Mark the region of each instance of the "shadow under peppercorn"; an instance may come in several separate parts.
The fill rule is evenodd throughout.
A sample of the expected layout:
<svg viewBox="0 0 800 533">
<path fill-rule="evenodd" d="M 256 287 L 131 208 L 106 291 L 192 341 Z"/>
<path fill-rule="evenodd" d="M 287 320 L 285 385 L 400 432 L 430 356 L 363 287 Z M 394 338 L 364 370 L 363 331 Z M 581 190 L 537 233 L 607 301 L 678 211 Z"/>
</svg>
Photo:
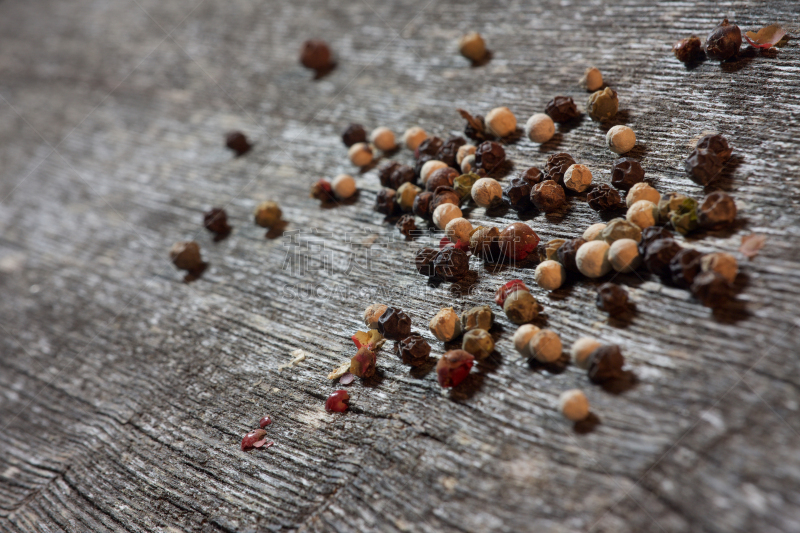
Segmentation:
<svg viewBox="0 0 800 533">
<path fill-rule="evenodd" d="M 528 363 L 531 370 L 539 372 L 544 371 L 550 374 L 557 375 L 563 373 L 570 364 L 570 355 L 566 352 L 562 352 L 561 356 L 556 361 L 550 362 L 542 362 L 534 358 L 529 358 Z"/>
<path fill-rule="evenodd" d="M 591 412 L 590 412 L 585 419 L 575 422 L 573 426 L 574 431 L 579 434 L 587 434 L 593 432 L 601 422 L 598 416 Z"/>
<path fill-rule="evenodd" d="M 716 190 L 729 191 L 733 190 L 734 179 L 733 175 L 745 159 L 742 155 L 734 153 L 728 159 L 720 171 L 704 188 L 705 193 L 707 194 Z"/>
</svg>

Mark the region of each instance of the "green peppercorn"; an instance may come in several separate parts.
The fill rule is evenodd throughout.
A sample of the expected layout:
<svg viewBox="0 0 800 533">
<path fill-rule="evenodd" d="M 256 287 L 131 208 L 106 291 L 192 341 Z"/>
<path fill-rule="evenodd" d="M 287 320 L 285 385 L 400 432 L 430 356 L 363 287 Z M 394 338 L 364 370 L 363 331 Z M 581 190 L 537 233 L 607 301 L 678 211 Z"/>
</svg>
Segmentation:
<svg viewBox="0 0 800 533">
<path fill-rule="evenodd" d="M 616 92 L 607 87 L 605 89 L 594 92 L 590 97 L 587 104 L 587 112 L 592 120 L 599 122 L 611 119 L 617 114 L 619 107 L 619 100 Z"/>
<path fill-rule="evenodd" d="M 677 209 L 670 213 L 670 222 L 674 229 L 684 236 L 698 227 L 697 201 L 691 198 L 686 198 L 680 204 Z"/>
<path fill-rule="evenodd" d="M 515 324 L 523 324 L 529 322 L 538 316 L 541 308 L 535 298 L 526 290 L 516 290 L 507 296 L 503 305 L 503 309 L 508 319 Z"/>
<path fill-rule="evenodd" d="M 478 329 L 489 330 L 493 323 L 493 312 L 489 306 L 476 306 L 464 312 L 461 317 L 462 331 L 466 332 L 476 328 Z"/>
<path fill-rule="evenodd" d="M 468 200 L 471 196 L 472 187 L 481 177 L 477 174 L 473 173 L 469 173 L 463 174 L 455 178 L 453 186 L 454 189 L 459 196 L 462 202 Z"/>
<path fill-rule="evenodd" d="M 491 335 L 485 329 L 473 329 L 464 334 L 462 344 L 462 349 L 479 359 L 483 359 L 490 355 L 494 348 L 494 342 Z"/>
<path fill-rule="evenodd" d="M 672 213 L 677 211 L 684 201 L 690 197 L 683 194 L 675 192 L 663 194 L 658 205 L 658 222 L 662 224 L 669 224 Z"/>
</svg>

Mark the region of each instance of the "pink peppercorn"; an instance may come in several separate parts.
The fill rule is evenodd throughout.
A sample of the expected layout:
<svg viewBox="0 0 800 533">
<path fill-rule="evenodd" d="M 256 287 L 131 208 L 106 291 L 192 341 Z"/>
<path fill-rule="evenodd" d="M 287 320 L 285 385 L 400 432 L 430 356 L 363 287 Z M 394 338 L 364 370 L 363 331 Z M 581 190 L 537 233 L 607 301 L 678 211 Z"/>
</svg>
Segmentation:
<svg viewBox="0 0 800 533">
<path fill-rule="evenodd" d="M 498 306 L 503 307 L 506 299 L 509 295 L 517 290 L 524 290 L 530 292 L 528 288 L 522 280 L 514 279 L 504 284 L 496 291 L 495 300 Z"/>
<path fill-rule="evenodd" d="M 272 419 L 269 415 L 265 415 L 260 421 L 259 424 L 260 428 L 264 428 L 272 423 Z"/>
<path fill-rule="evenodd" d="M 331 412 L 343 412 L 348 409 L 349 395 L 347 391 L 343 390 L 337 390 L 330 395 L 326 401 L 325 406 L 326 411 Z"/>
<path fill-rule="evenodd" d="M 437 377 L 440 385 L 445 388 L 456 387 L 467 377 L 474 363 L 474 356 L 465 351 L 457 349 L 448 351 L 442 356 L 437 364 Z"/>
<path fill-rule="evenodd" d="M 263 446 L 266 442 L 266 431 L 263 429 L 255 429 L 246 434 L 243 438 L 241 442 L 241 450 L 247 450 L 255 447 L 256 448 Z"/>
</svg>

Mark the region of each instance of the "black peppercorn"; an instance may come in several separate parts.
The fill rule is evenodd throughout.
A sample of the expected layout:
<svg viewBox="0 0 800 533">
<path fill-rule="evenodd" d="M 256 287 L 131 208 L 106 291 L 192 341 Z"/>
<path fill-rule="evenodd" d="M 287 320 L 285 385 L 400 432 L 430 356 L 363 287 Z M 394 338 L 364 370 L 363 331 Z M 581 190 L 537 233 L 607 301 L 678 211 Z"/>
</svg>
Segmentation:
<svg viewBox="0 0 800 533">
<path fill-rule="evenodd" d="M 454 280 L 462 278 L 469 270 L 469 259 L 467 255 L 463 250 L 453 247 L 446 247 L 438 252 L 436 256 L 433 260 L 434 274 L 437 277 L 446 280 Z"/>
<path fill-rule="evenodd" d="M 234 131 L 226 134 L 226 146 L 235 153 L 237 157 L 241 156 L 248 152 L 252 147 L 244 133 L 238 131 Z"/>
<path fill-rule="evenodd" d="M 308 40 L 302 45 L 300 61 L 302 65 L 310 69 L 321 71 L 329 67 L 331 63 L 331 52 L 326 42 L 319 40 Z"/>
<path fill-rule="evenodd" d="M 734 287 L 722 275 L 715 271 L 706 271 L 696 275 L 691 286 L 691 292 L 705 307 L 716 308 L 723 307 L 731 301 L 734 297 Z"/>
<path fill-rule="evenodd" d="M 552 213 L 561 210 L 566 204 L 566 196 L 563 188 L 554 181 L 548 179 L 532 187 L 530 195 L 530 199 L 534 206 L 541 211 L 547 213 Z"/>
<path fill-rule="evenodd" d="M 382 165 L 378 170 L 378 174 L 380 182 L 383 187 L 395 188 L 391 186 L 391 179 L 393 172 L 402 165 L 395 161 L 388 161 Z"/>
<path fill-rule="evenodd" d="M 624 375 L 622 368 L 624 365 L 624 358 L 618 345 L 603 345 L 596 349 L 589 355 L 588 376 L 592 383 L 599 384 L 622 378 Z"/>
<path fill-rule="evenodd" d="M 415 215 L 425 219 L 430 219 L 432 216 L 431 204 L 434 194 L 428 191 L 419 193 L 415 198 L 412 209 L 412 211 Z"/>
<path fill-rule="evenodd" d="M 577 164 L 576 163 L 573 157 L 566 153 L 556 153 L 547 158 L 544 169 L 544 173 L 547 179 L 553 180 L 560 185 L 563 185 L 564 181 L 564 175 L 571 165 Z"/>
<path fill-rule="evenodd" d="M 642 182 L 645 174 L 643 169 L 639 162 L 631 158 L 620 158 L 615 161 L 612 168 L 611 181 L 612 185 L 619 189 L 628 190 L 636 184 Z"/>
<path fill-rule="evenodd" d="M 456 159 L 458 150 L 461 146 L 466 145 L 466 140 L 462 137 L 456 136 L 448 139 L 441 147 L 436 158 L 449 166 L 460 170 L 460 166 L 458 164 Z"/>
<path fill-rule="evenodd" d="M 417 271 L 422 275 L 430 277 L 434 275 L 433 260 L 438 254 L 438 250 L 431 248 L 421 248 L 416 252 L 414 260 Z"/>
<path fill-rule="evenodd" d="M 493 141 L 485 141 L 478 146 L 475 153 L 475 162 L 476 168 L 485 170 L 488 174 L 498 168 L 505 162 L 505 151 L 501 145 Z"/>
<path fill-rule="evenodd" d="M 428 178 L 426 182 L 426 190 L 431 191 L 436 191 L 437 188 L 442 187 L 448 187 L 452 188 L 455 182 L 455 178 L 459 176 L 459 172 L 450 167 L 443 167 L 433 172 Z"/>
<path fill-rule="evenodd" d="M 712 149 L 695 148 L 685 161 L 685 169 L 691 180 L 700 185 L 708 185 L 721 171 L 723 167 L 723 163 Z"/>
<path fill-rule="evenodd" d="M 435 136 L 424 139 L 415 151 L 415 157 L 418 161 L 423 156 L 428 156 L 432 159 L 436 159 L 440 150 L 444 143 L 441 138 Z"/>
<path fill-rule="evenodd" d="M 396 222 L 396 227 L 402 235 L 410 238 L 417 229 L 415 222 L 414 216 L 410 214 L 405 214 Z"/>
<path fill-rule="evenodd" d="M 668 239 L 672 240 L 674 238 L 674 234 L 669 230 L 662 226 L 651 226 L 642 230 L 641 239 L 639 242 L 638 247 L 639 254 L 643 257 L 646 253 L 647 247 L 654 242 L 661 239 Z"/>
<path fill-rule="evenodd" d="M 565 241 L 557 250 L 556 254 L 559 263 L 561 263 L 564 268 L 575 273 L 580 273 L 576 261 L 576 256 L 579 248 L 587 242 L 581 237 Z"/>
<path fill-rule="evenodd" d="M 554 122 L 563 123 L 577 118 L 580 114 L 572 98 L 564 96 L 556 96 L 545 106 L 545 112 Z"/>
<path fill-rule="evenodd" d="M 367 136 L 366 131 L 361 124 L 351 123 L 346 128 L 342 135 L 343 142 L 348 148 L 357 143 L 367 142 Z"/>
<path fill-rule="evenodd" d="M 434 191 L 432 200 L 430 204 L 430 208 L 431 218 L 436 208 L 445 203 L 450 203 L 459 206 L 460 204 L 460 197 L 456 191 L 452 187 L 444 186 L 440 186 Z"/>
<path fill-rule="evenodd" d="M 724 21 L 709 34 L 706 41 L 706 53 L 713 59 L 724 61 L 737 55 L 742 43 L 742 37 L 740 28 L 736 25 L 730 24 L 726 18 Z"/>
<path fill-rule="evenodd" d="M 480 115 L 471 116 L 463 110 L 459 110 L 460 114 L 467 120 L 467 123 L 464 130 L 464 134 L 470 139 L 481 142 L 493 136 L 487 132 L 484 117 Z"/>
<path fill-rule="evenodd" d="M 696 148 L 707 149 L 715 153 L 717 156 L 723 163 L 728 160 L 732 153 L 732 149 L 729 144 L 726 138 L 719 134 L 710 134 L 701 138 L 697 143 Z"/>
<path fill-rule="evenodd" d="M 707 229 L 717 229 L 732 224 L 735 219 L 737 211 L 736 205 L 732 197 L 727 193 L 720 191 L 716 191 L 711 193 L 705 198 L 698 211 L 698 221 L 700 226 Z"/>
<path fill-rule="evenodd" d="M 690 36 L 692 37 L 682 39 L 675 44 L 672 49 L 675 56 L 678 60 L 684 63 L 690 63 L 704 55 L 701 40 L 695 36 Z"/>
<path fill-rule="evenodd" d="M 608 282 L 601 285 L 598 289 L 596 302 L 596 306 L 602 311 L 608 312 L 611 316 L 622 314 L 627 310 L 628 302 L 628 295 L 626 290 L 617 284 Z"/>
<path fill-rule="evenodd" d="M 224 209 L 220 208 L 213 208 L 204 214 L 204 227 L 215 235 L 214 241 L 218 241 L 223 239 L 229 235 L 231 231 L 231 227 L 227 224 L 227 215 Z"/>
<path fill-rule="evenodd" d="M 701 260 L 704 254 L 694 249 L 686 248 L 678 252 L 671 260 L 669 266 L 673 283 L 680 288 L 688 289 L 696 276 L 701 270 Z"/>
<path fill-rule="evenodd" d="M 597 211 L 601 212 L 613 210 L 621 208 L 621 198 L 617 190 L 606 184 L 600 184 L 588 193 L 587 198 L 589 207 Z"/>
<path fill-rule="evenodd" d="M 671 239 L 658 239 L 647 246 L 643 261 L 646 266 L 652 273 L 657 275 L 662 278 L 671 279 L 670 262 L 676 254 L 680 252 L 682 248 L 678 243 Z"/>
<path fill-rule="evenodd" d="M 421 366 L 428 360 L 431 350 L 429 343 L 421 336 L 417 334 L 412 334 L 399 342 L 398 347 L 399 353 L 403 363 L 413 366 Z"/>
<path fill-rule="evenodd" d="M 390 216 L 400 207 L 395 203 L 396 192 L 394 189 L 384 188 L 377 193 L 376 198 L 375 210 L 385 215 Z"/>
<path fill-rule="evenodd" d="M 400 308 L 388 307 L 378 320 L 378 330 L 381 335 L 390 340 L 399 341 L 409 336 L 411 331 L 411 319 Z"/>
<path fill-rule="evenodd" d="M 504 189 L 503 194 L 507 204 L 513 209 L 519 212 L 524 211 L 532 207 L 530 197 L 532 186 L 528 181 L 520 177 L 514 177 Z"/>
<path fill-rule="evenodd" d="M 401 164 L 394 168 L 390 176 L 389 183 L 389 187 L 397 190 L 405 183 L 409 183 L 416 184 L 416 178 L 414 168 L 408 165 Z"/>
</svg>

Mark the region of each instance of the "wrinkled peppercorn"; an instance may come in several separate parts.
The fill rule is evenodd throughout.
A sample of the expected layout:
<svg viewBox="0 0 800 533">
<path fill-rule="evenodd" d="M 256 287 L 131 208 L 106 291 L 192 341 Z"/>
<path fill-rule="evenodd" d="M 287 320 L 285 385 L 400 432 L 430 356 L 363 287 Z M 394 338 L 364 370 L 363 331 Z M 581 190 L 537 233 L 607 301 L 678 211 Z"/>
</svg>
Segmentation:
<svg viewBox="0 0 800 533">
<path fill-rule="evenodd" d="M 378 175 L 381 185 L 384 187 L 396 188 L 391 186 L 391 178 L 393 173 L 397 168 L 401 166 L 401 163 L 394 161 L 388 161 L 382 165 L 378 170 Z"/>
<path fill-rule="evenodd" d="M 495 227 L 487 227 L 480 226 L 474 228 L 470 235 L 470 249 L 472 253 L 481 258 L 487 262 L 497 262 L 501 257 L 499 238 L 499 230 Z"/>
<path fill-rule="evenodd" d="M 324 41 L 318 40 L 308 40 L 303 45 L 300 58 L 301 64 L 307 68 L 317 71 L 323 71 L 331 66 L 331 52 L 329 46 Z"/>
<path fill-rule="evenodd" d="M 673 283 L 680 288 L 688 289 L 696 276 L 701 270 L 701 261 L 704 254 L 694 249 L 686 248 L 678 252 L 671 260 L 669 266 Z"/>
<path fill-rule="evenodd" d="M 350 373 L 362 379 L 371 377 L 375 374 L 376 364 L 376 353 L 368 346 L 362 346 L 351 359 Z"/>
<path fill-rule="evenodd" d="M 563 123 L 577 118 L 580 114 L 572 98 L 564 96 L 556 96 L 545 106 L 545 113 L 550 116 L 554 122 Z"/>
<path fill-rule="evenodd" d="M 400 207 L 395 203 L 396 192 L 394 189 L 386 188 L 382 188 L 376 196 L 376 200 L 375 209 L 376 211 L 385 215 L 390 216 Z"/>
<path fill-rule="evenodd" d="M 506 203 L 513 209 L 520 212 L 530 209 L 533 205 L 530 198 L 532 186 L 530 182 L 521 177 L 514 177 L 505 188 L 503 194 Z"/>
<path fill-rule="evenodd" d="M 726 138 L 719 134 L 710 134 L 701 138 L 697 143 L 696 148 L 712 150 L 723 163 L 728 160 L 732 153 L 732 149 L 729 144 Z"/>
<path fill-rule="evenodd" d="M 684 166 L 691 180 L 700 185 L 708 185 L 721 171 L 723 167 L 723 163 L 713 150 L 697 148 L 686 158 Z"/>
<path fill-rule="evenodd" d="M 421 248 L 416 252 L 414 261 L 417 271 L 421 274 L 430 277 L 434 275 L 433 259 L 438 255 L 438 250 L 431 248 Z"/>
<path fill-rule="evenodd" d="M 726 226 L 732 224 L 736 217 L 737 209 L 733 198 L 727 193 L 720 191 L 716 191 L 711 193 L 705 198 L 698 211 L 698 221 L 700 226 L 707 229 L 718 229 Z"/>
<path fill-rule="evenodd" d="M 684 63 L 690 63 L 695 60 L 700 58 L 703 54 L 702 43 L 700 39 L 695 36 L 690 36 L 692 37 L 682 39 L 675 44 L 672 49 L 675 56 L 678 60 Z"/>
<path fill-rule="evenodd" d="M 399 341 L 409 336 L 411 329 L 411 319 L 401 309 L 393 307 L 388 307 L 380 317 L 378 323 L 378 327 L 379 333 L 389 340 Z"/>
<path fill-rule="evenodd" d="M 333 192 L 332 185 L 327 179 L 319 179 L 312 187 L 310 193 L 310 197 L 320 200 L 324 204 L 335 202 L 335 196 Z"/>
<path fill-rule="evenodd" d="M 456 280 L 462 278 L 469 270 L 469 259 L 466 252 L 458 248 L 448 247 L 439 251 L 433 260 L 434 275 L 439 278 L 446 280 Z"/>
<path fill-rule="evenodd" d="M 440 186 L 434 191 L 432 200 L 430 206 L 430 210 L 431 214 L 435 212 L 436 208 L 443 204 L 448 203 L 458 206 L 460 205 L 460 197 L 456 191 L 452 187 L 444 186 Z"/>
<path fill-rule="evenodd" d="M 430 156 L 431 159 L 437 159 L 438 154 L 442 147 L 444 142 L 441 138 L 434 136 L 426 138 L 415 151 L 415 157 L 418 161 L 423 156 Z"/>
<path fill-rule="evenodd" d="M 507 282 L 498 288 L 495 294 L 495 302 L 498 306 L 503 307 L 508 296 L 517 290 L 530 291 L 523 281 L 518 279 L 514 279 Z"/>
<path fill-rule="evenodd" d="M 544 169 L 544 173 L 547 179 L 553 180 L 560 185 L 563 185 L 564 179 L 564 175 L 571 165 L 577 164 L 576 163 L 573 157 L 566 153 L 557 153 L 548 157 Z"/>
<path fill-rule="evenodd" d="M 627 310 L 628 302 L 628 295 L 626 290 L 617 284 L 608 282 L 601 285 L 598 289 L 596 303 L 597 308 L 608 313 L 613 316 L 621 314 Z"/>
<path fill-rule="evenodd" d="M 698 224 L 697 203 L 693 198 L 685 198 L 670 214 L 669 220 L 673 228 L 682 235 L 685 235 L 696 229 Z"/>
<path fill-rule="evenodd" d="M 588 376 L 592 383 L 599 384 L 622 378 L 624 375 L 622 368 L 624 365 L 624 358 L 618 345 L 603 345 L 592 352 L 589 357 Z"/>
<path fill-rule="evenodd" d="M 553 180 L 548 179 L 534 186 L 531 190 L 530 199 L 534 206 L 541 211 L 547 213 L 552 213 L 560 210 L 566 206 L 567 201 L 564 189 Z"/>
<path fill-rule="evenodd" d="M 730 24 L 726 18 L 724 21 L 709 34 L 706 41 L 706 53 L 713 59 L 724 61 L 737 55 L 742 43 L 742 37 L 740 28 L 736 25 Z"/>
<path fill-rule="evenodd" d="M 416 176 L 414 172 L 414 168 L 408 165 L 401 164 L 394 168 L 389 180 L 389 188 L 398 189 L 405 183 L 416 183 Z"/>
<path fill-rule="evenodd" d="M 357 143 L 367 142 L 367 133 L 362 124 L 350 123 L 342 134 L 342 141 L 348 148 Z"/>
<path fill-rule="evenodd" d="M 220 208 L 213 208 L 204 214 L 204 227 L 215 235 L 214 241 L 218 241 L 223 239 L 229 235 L 231 231 L 231 227 L 227 224 L 227 215 L 224 209 Z"/>
<path fill-rule="evenodd" d="M 606 184 L 600 184 L 590 191 L 587 196 L 588 204 L 593 210 L 600 212 L 608 211 L 622 208 L 621 198 L 617 190 Z"/>
<path fill-rule="evenodd" d="M 421 336 L 417 334 L 413 334 L 400 341 L 398 347 L 399 353 L 403 363 L 416 367 L 424 364 L 428 359 L 431 351 L 431 347 L 427 341 Z"/>
<path fill-rule="evenodd" d="M 400 233 L 406 237 L 410 237 L 416 232 L 417 228 L 415 222 L 414 216 L 410 214 L 405 214 L 397 221 L 396 226 Z"/>
<path fill-rule="evenodd" d="M 412 211 L 415 215 L 427 220 L 429 220 L 432 215 L 431 204 L 434 194 L 428 191 L 419 193 L 415 198 L 412 209 Z"/>
<path fill-rule="evenodd" d="M 226 146 L 235 153 L 237 157 L 241 156 L 248 152 L 252 147 L 244 133 L 238 131 L 234 131 L 226 134 Z"/>
<path fill-rule="evenodd" d="M 704 306 L 712 308 L 724 307 L 727 304 L 735 297 L 733 285 L 726 280 L 722 275 L 714 271 L 706 271 L 696 275 L 690 288 L 692 293 Z"/>
<path fill-rule="evenodd" d="M 466 144 L 466 140 L 462 137 L 456 136 L 448 139 L 440 148 L 437 155 L 437 159 L 445 163 L 449 166 L 460 170 L 460 167 L 457 162 L 457 154 L 460 147 Z"/>
<path fill-rule="evenodd" d="M 619 99 L 617 93 L 608 87 L 604 89 L 594 92 L 590 97 L 586 105 L 586 111 L 592 120 L 600 122 L 608 120 L 618 113 L 619 105 Z"/>
<path fill-rule="evenodd" d="M 647 246 L 646 251 L 643 258 L 643 262 L 650 271 L 662 278 L 667 279 L 671 279 L 670 262 L 677 253 L 681 251 L 681 247 L 678 243 L 671 239 L 659 239 Z"/>
<path fill-rule="evenodd" d="M 661 239 L 668 239 L 672 240 L 674 236 L 672 232 L 663 227 L 657 226 L 652 226 L 642 230 L 641 239 L 639 242 L 638 248 L 640 256 L 644 257 L 644 256 L 649 245 Z"/>
<path fill-rule="evenodd" d="M 441 387 L 448 388 L 458 386 L 468 375 L 474 363 L 474 356 L 463 350 L 450 350 L 441 357 L 437 364 L 437 379 Z"/>
<path fill-rule="evenodd" d="M 620 189 L 627 191 L 636 184 L 643 181 L 645 173 L 639 162 L 631 158 L 620 158 L 615 161 L 612 168 L 612 177 L 611 181 L 612 185 Z"/>
<path fill-rule="evenodd" d="M 427 191 L 435 191 L 440 187 L 447 187 L 452 188 L 454 184 L 455 178 L 459 176 L 459 172 L 450 167 L 443 167 L 433 172 L 428 179 L 425 185 Z"/>
<path fill-rule="evenodd" d="M 468 121 L 464 129 L 464 134 L 469 138 L 476 141 L 486 141 L 487 137 L 491 138 L 493 136 L 487 133 L 484 118 L 482 115 L 475 115 L 474 117 L 470 117 L 473 121 Z"/>
<path fill-rule="evenodd" d="M 499 237 L 500 251 L 506 259 L 515 260 L 522 260 L 526 259 L 528 255 L 535 252 L 540 241 L 539 237 L 529 225 L 520 222 L 516 222 L 509 225 L 501 231 Z"/>
<path fill-rule="evenodd" d="M 583 238 L 577 237 L 579 238 L 572 239 L 565 242 L 559 247 L 556 253 L 559 262 L 568 270 L 575 273 L 580 273 L 576 261 L 576 257 L 578 250 L 586 242 Z"/>
<path fill-rule="evenodd" d="M 476 168 L 481 169 L 489 173 L 503 164 L 506 156 L 505 151 L 501 145 L 492 141 L 485 141 L 478 146 L 475 153 L 475 162 Z"/>
</svg>

